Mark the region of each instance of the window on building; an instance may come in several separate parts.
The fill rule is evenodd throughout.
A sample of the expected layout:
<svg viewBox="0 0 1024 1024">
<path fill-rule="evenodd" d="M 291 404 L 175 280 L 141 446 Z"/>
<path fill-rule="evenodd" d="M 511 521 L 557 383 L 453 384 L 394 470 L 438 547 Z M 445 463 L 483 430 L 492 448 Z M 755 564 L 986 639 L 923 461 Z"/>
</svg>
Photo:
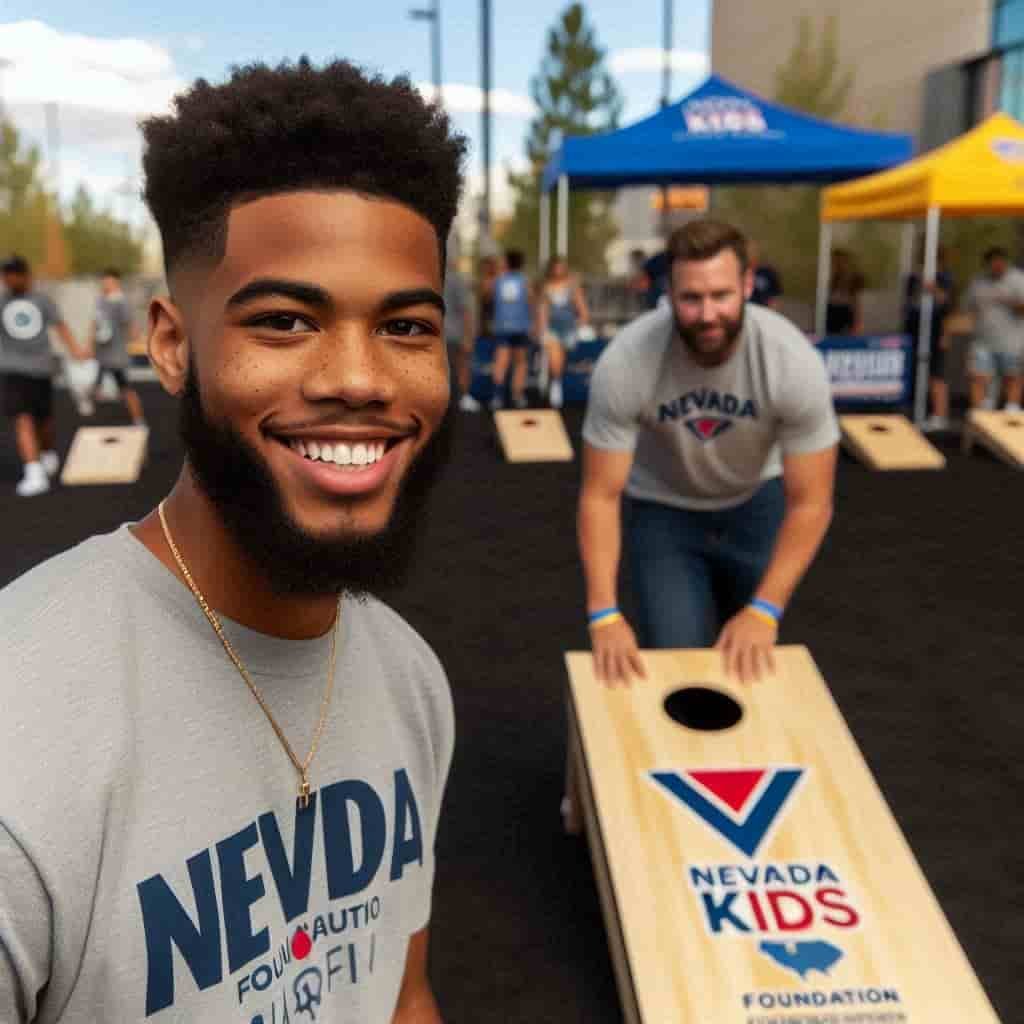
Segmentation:
<svg viewBox="0 0 1024 1024">
<path fill-rule="evenodd" d="M 998 47 L 1005 47 L 1024 42 L 1024 0 L 997 0 L 994 11 L 993 34 L 993 46 Z"/>
<path fill-rule="evenodd" d="M 1000 109 L 1019 120 L 1024 119 L 1024 45 L 1007 51 L 1002 55 L 1001 68 Z"/>
</svg>

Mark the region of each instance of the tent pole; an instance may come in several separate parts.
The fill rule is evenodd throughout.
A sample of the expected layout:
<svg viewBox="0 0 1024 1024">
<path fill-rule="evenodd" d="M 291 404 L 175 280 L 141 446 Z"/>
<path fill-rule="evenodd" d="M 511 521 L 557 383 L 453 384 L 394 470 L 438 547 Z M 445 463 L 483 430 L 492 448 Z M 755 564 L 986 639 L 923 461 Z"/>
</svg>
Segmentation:
<svg viewBox="0 0 1024 1024">
<path fill-rule="evenodd" d="M 934 313 L 934 295 L 922 287 L 926 283 L 933 283 L 936 277 L 938 240 L 941 211 L 938 206 L 930 206 L 927 211 L 924 262 L 922 277 L 921 308 L 917 354 L 917 368 L 914 404 L 914 423 L 919 426 L 924 422 L 927 405 L 927 393 L 931 332 Z"/>
<path fill-rule="evenodd" d="M 558 217 L 556 251 L 558 256 L 564 259 L 568 258 L 569 226 L 569 201 L 568 176 L 564 174 L 558 178 Z"/>
<path fill-rule="evenodd" d="M 828 293 L 828 283 L 831 252 L 832 225 L 830 221 L 823 221 L 820 226 L 819 233 L 819 247 L 817 276 L 814 333 L 821 337 L 825 334 Z"/>
<path fill-rule="evenodd" d="M 539 250 L 539 258 L 540 268 L 542 273 L 550 259 L 550 193 L 542 190 L 540 198 Z"/>
</svg>

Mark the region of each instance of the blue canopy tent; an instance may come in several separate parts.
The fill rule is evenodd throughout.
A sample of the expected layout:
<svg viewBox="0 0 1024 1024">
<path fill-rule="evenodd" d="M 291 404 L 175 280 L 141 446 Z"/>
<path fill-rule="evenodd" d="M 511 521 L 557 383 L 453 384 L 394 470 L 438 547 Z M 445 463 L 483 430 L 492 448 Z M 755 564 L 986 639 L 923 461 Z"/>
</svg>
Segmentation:
<svg viewBox="0 0 1024 1024">
<path fill-rule="evenodd" d="M 628 185 L 829 183 L 861 176 L 907 161 L 913 153 L 909 135 L 875 132 L 841 126 L 771 103 L 713 74 L 689 95 L 643 120 L 610 133 L 565 138 L 545 168 L 542 181 L 540 251 L 542 264 L 550 257 L 550 190 L 558 190 L 557 254 L 568 255 L 568 191 L 570 187 L 611 189 Z M 823 231 L 819 255 L 819 294 L 827 274 L 831 244 L 828 230 Z M 904 245 L 905 259 L 909 260 L 909 246 Z"/>
</svg>

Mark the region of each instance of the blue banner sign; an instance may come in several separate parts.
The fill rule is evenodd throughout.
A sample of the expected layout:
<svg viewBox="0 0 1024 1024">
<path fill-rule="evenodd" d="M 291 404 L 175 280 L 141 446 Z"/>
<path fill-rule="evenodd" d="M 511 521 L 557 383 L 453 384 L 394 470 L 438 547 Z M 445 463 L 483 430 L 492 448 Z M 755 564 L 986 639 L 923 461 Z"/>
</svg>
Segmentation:
<svg viewBox="0 0 1024 1024">
<path fill-rule="evenodd" d="M 829 336 L 812 339 L 825 361 L 835 405 L 883 404 L 902 405 L 911 402 L 913 389 L 913 344 L 909 336 L 900 334 L 863 336 Z"/>
</svg>

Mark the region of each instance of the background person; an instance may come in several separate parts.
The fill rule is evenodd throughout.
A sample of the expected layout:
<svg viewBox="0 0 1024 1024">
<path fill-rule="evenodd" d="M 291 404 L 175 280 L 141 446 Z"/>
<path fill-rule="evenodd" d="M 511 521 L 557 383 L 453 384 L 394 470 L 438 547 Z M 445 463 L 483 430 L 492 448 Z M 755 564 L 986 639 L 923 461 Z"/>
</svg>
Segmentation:
<svg viewBox="0 0 1024 1024">
<path fill-rule="evenodd" d="M 505 256 L 506 270 L 496 278 L 493 288 L 494 305 L 493 320 L 493 336 L 496 344 L 493 371 L 494 393 L 491 403 L 491 409 L 500 409 L 503 404 L 502 393 L 510 364 L 512 369 L 511 402 L 515 408 L 526 408 L 525 388 L 528 370 L 528 356 L 531 344 L 531 332 L 534 326 L 534 310 L 530 292 L 530 285 L 523 270 L 524 258 L 520 251 L 510 249 Z"/>
<path fill-rule="evenodd" d="M 753 284 L 750 299 L 752 303 L 776 310 L 778 309 L 778 301 L 783 293 L 781 281 L 778 273 L 773 266 L 760 263 L 760 246 L 751 239 L 748 243 L 748 256 L 753 277 Z"/>
<path fill-rule="evenodd" d="M 816 554 L 831 519 L 838 429 L 824 363 L 802 333 L 783 316 L 746 302 L 753 284 L 743 236 L 733 226 L 712 220 L 696 220 L 675 231 L 669 240 L 671 308 L 646 314 L 625 328 L 600 356 L 592 381 L 584 426 L 584 468 L 578 507 L 578 529 L 596 671 L 607 682 L 626 681 L 643 668 L 634 631 L 618 610 L 617 583 L 620 558 L 624 547 L 637 606 L 640 643 L 649 648 L 718 647 L 726 671 L 747 682 L 769 670 L 780 617 Z"/>
<path fill-rule="evenodd" d="M 920 251 L 916 270 L 909 275 L 905 285 L 903 330 L 911 337 L 915 352 L 919 341 L 922 298 L 925 292 L 933 296 L 929 357 L 929 394 L 931 401 L 931 414 L 922 426 L 926 430 L 946 430 L 949 424 L 949 398 L 946 377 L 946 348 L 949 343 L 944 331 L 945 322 L 955 302 L 955 282 L 947 267 L 946 247 L 939 245 L 937 252 L 936 274 L 934 280 L 923 283 L 924 254 Z"/>
<path fill-rule="evenodd" d="M 570 273 L 568 263 L 563 257 L 555 257 L 550 262 L 539 292 L 537 336 L 545 348 L 550 376 L 549 401 L 552 407 L 558 409 L 563 405 L 562 379 L 568 350 L 575 342 L 578 328 L 590 324 L 590 315 L 583 289 L 578 279 Z"/>
<path fill-rule="evenodd" d="M 865 286 L 864 276 L 860 271 L 852 254 L 847 249 L 837 248 L 833 250 L 826 315 L 826 335 L 857 335 L 863 332 L 862 294 Z"/>
<path fill-rule="evenodd" d="M 983 270 L 972 281 L 965 296 L 965 307 L 975 317 L 974 338 L 968 353 L 968 367 L 971 408 L 989 407 L 989 389 L 995 377 L 1002 377 L 1005 408 L 1009 411 L 1020 411 L 1024 367 L 1024 273 L 1010 264 L 1009 255 L 1005 249 L 999 246 L 988 249 L 983 257 Z"/>
<path fill-rule="evenodd" d="M 23 475 L 16 487 L 17 495 L 28 498 L 50 490 L 49 478 L 59 471 L 59 458 L 56 448 L 52 379 L 54 363 L 48 330 L 51 326 L 73 359 L 88 359 L 89 351 L 77 343 L 52 299 L 33 288 L 31 268 L 23 258 L 14 255 L 1 266 L 5 291 L 0 298 L 0 372 L 3 376 L 3 412 L 13 423 L 17 450 L 23 464 Z"/>
<path fill-rule="evenodd" d="M 120 398 L 125 404 L 134 426 L 145 426 L 145 418 L 140 395 L 128 382 L 126 372 L 130 364 L 128 345 L 135 337 L 134 318 L 122 288 L 121 275 L 117 268 L 106 269 L 101 278 L 101 294 L 97 299 L 90 343 L 98 363 L 98 371 L 93 389 L 93 401 L 98 401 L 104 377 L 108 376 L 113 379 Z"/>
<path fill-rule="evenodd" d="M 464 411 L 479 411 L 479 403 L 470 393 L 472 362 L 474 344 L 473 321 L 473 300 L 472 291 L 466 277 L 450 262 L 446 273 L 444 295 L 446 309 L 444 324 L 449 360 L 460 397 L 458 407 Z"/>
</svg>

